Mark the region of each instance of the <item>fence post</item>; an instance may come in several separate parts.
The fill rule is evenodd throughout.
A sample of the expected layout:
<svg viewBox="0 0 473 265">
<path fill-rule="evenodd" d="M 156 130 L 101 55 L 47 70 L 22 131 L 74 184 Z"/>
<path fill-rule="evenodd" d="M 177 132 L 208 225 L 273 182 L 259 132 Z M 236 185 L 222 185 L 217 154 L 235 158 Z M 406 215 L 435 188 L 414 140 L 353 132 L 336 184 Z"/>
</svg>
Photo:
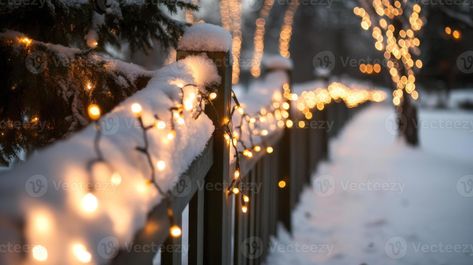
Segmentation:
<svg viewBox="0 0 473 265">
<path fill-rule="evenodd" d="M 206 113 L 213 122 L 215 129 L 213 136 L 213 153 L 214 161 L 205 181 L 205 187 L 214 187 L 204 190 L 204 231 L 203 243 L 203 264 L 209 265 L 226 264 L 231 264 L 232 214 L 232 198 L 226 191 L 231 181 L 230 174 L 229 148 L 224 139 L 224 134 L 223 127 L 225 120 L 230 117 L 231 99 L 231 87 L 232 73 L 231 56 L 230 52 L 208 51 L 193 51 L 177 50 L 177 60 L 193 55 L 205 54 L 208 58 L 214 62 L 221 78 L 221 82 L 217 89 L 218 96 L 213 102 L 214 108 L 206 107 Z M 193 242 L 191 238 L 189 242 Z"/>
</svg>

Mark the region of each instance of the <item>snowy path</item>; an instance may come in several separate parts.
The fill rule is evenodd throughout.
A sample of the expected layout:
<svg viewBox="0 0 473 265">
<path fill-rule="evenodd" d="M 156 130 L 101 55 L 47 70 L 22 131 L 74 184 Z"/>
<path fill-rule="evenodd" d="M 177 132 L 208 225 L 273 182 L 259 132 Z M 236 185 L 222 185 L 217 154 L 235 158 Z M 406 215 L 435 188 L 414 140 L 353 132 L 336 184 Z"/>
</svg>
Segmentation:
<svg viewBox="0 0 473 265">
<path fill-rule="evenodd" d="M 392 129 L 393 109 L 387 106 L 377 105 L 364 110 L 354 118 L 331 148 L 331 162 L 321 165 L 311 188 L 305 191 L 298 207 L 294 212 L 294 236 L 293 240 L 281 228 L 279 238 L 273 242 L 272 249 L 267 261 L 268 265 L 330 264 L 373 265 L 396 264 L 473 264 L 473 114 L 462 112 L 440 112 L 421 110 L 421 149 L 411 149 L 397 140 Z"/>
</svg>

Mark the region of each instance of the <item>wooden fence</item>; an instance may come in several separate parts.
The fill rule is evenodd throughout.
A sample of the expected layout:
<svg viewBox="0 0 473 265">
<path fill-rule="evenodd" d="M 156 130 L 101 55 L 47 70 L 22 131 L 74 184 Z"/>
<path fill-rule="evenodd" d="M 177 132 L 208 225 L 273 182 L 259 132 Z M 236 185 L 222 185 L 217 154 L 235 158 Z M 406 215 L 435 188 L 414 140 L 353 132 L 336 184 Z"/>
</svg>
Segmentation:
<svg viewBox="0 0 473 265">
<path fill-rule="evenodd" d="M 142 251 L 147 246 L 160 246 L 161 256 L 161 264 L 168 265 L 186 264 L 193 265 L 262 264 L 269 251 L 271 237 L 276 236 L 278 223 L 282 224 L 288 231 L 292 231 L 291 214 L 300 198 L 303 189 L 310 183 L 312 174 L 317 168 L 318 163 L 329 156 L 328 139 L 338 134 L 345 123 L 353 114 L 354 109 L 349 109 L 342 103 L 333 103 L 323 110 L 313 112 L 313 120 L 305 122 L 304 128 L 299 127 L 297 121 L 302 118 L 293 113 L 294 126 L 269 136 L 265 143 L 274 147 L 274 153 L 257 152 L 252 160 L 244 160 L 241 169 L 242 186 L 250 197 L 250 203 L 246 214 L 241 211 L 241 201 L 226 192 L 231 182 L 234 165 L 230 164 L 229 149 L 224 139 L 224 133 L 221 129 L 224 117 L 230 117 L 231 93 L 231 71 L 230 54 L 222 52 L 198 52 L 178 51 L 177 56 L 178 60 L 190 55 L 205 53 L 217 66 L 222 81 L 218 89 L 218 96 L 214 103 L 218 115 L 211 110 L 207 113 L 216 127 L 213 137 L 209 141 L 204 151 L 194 161 L 172 192 L 172 205 L 176 220 L 180 221 L 182 212 L 188 206 L 188 224 L 182 226 L 187 228 L 188 242 L 181 242 L 182 238 L 176 238 L 168 236 L 169 224 L 167 205 L 161 204 L 155 207 L 149 214 L 145 226 L 136 234 L 131 247 L 120 250 L 110 264 L 115 265 L 129 264 L 144 265 L 151 265 L 157 251 Z M 281 69 L 269 69 L 269 71 L 281 71 Z M 290 70 L 286 70 L 290 81 Z"/>
</svg>

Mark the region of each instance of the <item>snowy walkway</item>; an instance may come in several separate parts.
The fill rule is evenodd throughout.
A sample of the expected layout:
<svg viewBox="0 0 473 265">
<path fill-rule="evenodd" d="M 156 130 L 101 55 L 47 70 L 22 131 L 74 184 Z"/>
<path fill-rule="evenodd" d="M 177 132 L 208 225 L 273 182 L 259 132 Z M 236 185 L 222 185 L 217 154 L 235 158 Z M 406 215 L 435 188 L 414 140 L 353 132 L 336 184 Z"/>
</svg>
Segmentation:
<svg viewBox="0 0 473 265">
<path fill-rule="evenodd" d="M 267 265 L 331 264 L 370 265 L 401 264 L 450 264 L 473 264 L 473 114 L 456 111 L 442 112 L 421 110 L 421 149 L 411 149 L 397 140 L 392 129 L 393 115 L 392 107 L 377 105 L 364 110 L 354 118 L 341 135 L 332 145 L 331 162 L 323 164 L 319 170 L 311 188 L 304 192 L 299 206 L 294 212 L 294 236 L 293 240 L 281 230 L 279 238 L 273 242 L 272 249 L 267 261 Z"/>
</svg>

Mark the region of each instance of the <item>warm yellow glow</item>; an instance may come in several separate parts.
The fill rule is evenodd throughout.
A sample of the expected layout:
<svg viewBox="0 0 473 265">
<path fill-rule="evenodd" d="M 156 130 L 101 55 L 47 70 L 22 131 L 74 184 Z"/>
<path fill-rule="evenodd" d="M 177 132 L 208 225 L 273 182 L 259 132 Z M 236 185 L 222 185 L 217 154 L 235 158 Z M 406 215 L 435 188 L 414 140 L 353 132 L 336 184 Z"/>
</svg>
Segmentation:
<svg viewBox="0 0 473 265">
<path fill-rule="evenodd" d="M 293 28 L 293 23 L 295 14 L 298 8 L 300 3 L 299 0 L 291 0 L 289 6 L 286 10 L 284 15 L 283 24 L 281 28 L 279 42 L 279 49 L 280 55 L 286 58 L 290 58 L 290 53 L 289 51 Z"/>
<path fill-rule="evenodd" d="M 236 195 L 237 193 L 238 195 L 240 191 L 239 188 L 235 187 L 233 189 L 232 187 L 232 192 Z"/>
<path fill-rule="evenodd" d="M 253 77 L 258 77 L 261 73 L 261 62 L 264 52 L 264 46 L 265 32 L 266 20 L 274 3 L 274 0 L 264 0 L 263 7 L 260 12 L 259 18 L 256 21 L 256 26 L 254 36 L 253 49 L 254 47 L 251 70 L 250 71 Z"/>
<path fill-rule="evenodd" d="M 176 225 L 174 225 L 170 227 L 170 235 L 175 238 L 180 237 L 182 235 L 182 231 L 180 227 Z"/>
<path fill-rule="evenodd" d="M 260 152 L 261 150 L 261 146 L 257 145 L 255 146 L 254 146 L 253 150 L 256 152 Z"/>
<path fill-rule="evenodd" d="M 288 128 L 292 128 L 294 124 L 292 120 L 286 120 L 286 127 Z"/>
<path fill-rule="evenodd" d="M 450 35 L 452 33 L 452 29 L 451 28 L 447 26 L 447 28 L 446 26 L 444 30 L 447 35 Z"/>
<path fill-rule="evenodd" d="M 165 121 L 160 120 L 156 121 L 156 128 L 157 128 L 161 130 L 165 129 L 166 127 L 166 123 L 164 122 Z"/>
<path fill-rule="evenodd" d="M 95 121 L 96 120 L 100 119 L 101 113 L 100 107 L 96 104 L 90 104 L 88 107 L 88 115 L 90 119 Z"/>
<path fill-rule="evenodd" d="M 159 160 L 156 164 L 156 169 L 157 167 L 158 171 L 164 171 L 166 167 L 166 165 L 165 161 L 161 160 Z"/>
<path fill-rule="evenodd" d="M 247 195 L 243 195 L 243 200 L 246 204 L 247 203 L 251 200 L 250 199 Z"/>
<path fill-rule="evenodd" d="M 169 131 L 166 137 L 168 140 L 173 140 L 175 138 L 176 134 L 177 133 L 173 130 L 171 131 Z"/>
<path fill-rule="evenodd" d="M 122 180 L 122 178 L 120 174 L 116 172 L 114 173 L 113 173 L 110 180 L 112 184 L 112 185 L 117 186 L 121 184 Z"/>
<path fill-rule="evenodd" d="M 74 256 L 79 262 L 84 263 L 90 263 L 92 259 L 92 255 L 90 253 L 84 245 L 79 243 L 75 243 L 72 247 L 72 251 Z"/>
<path fill-rule="evenodd" d="M 209 99 L 212 100 L 216 99 L 217 97 L 217 93 L 213 92 L 211 92 L 209 96 Z"/>
<path fill-rule="evenodd" d="M 131 110 L 134 115 L 136 116 L 140 116 L 142 112 L 142 106 L 138 103 L 133 103 L 131 106 Z"/>
<path fill-rule="evenodd" d="M 244 206 L 241 207 L 241 209 L 243 213 L 247 213 L 248 209 L 248 207 L 244 205 Z"/>
<path fill-rule="evenodd" d="M 235 170 L 234 175 L 234 179 L 238 179 L 240 176 L 240 172 L 237 168 L 237 170 Z"/>
<path fill-rule="evenodd" d="M 18 39 L 19 42 L 24 45 L 28 47 L 29 46 L 31 45 L 32 41 L 33 40 L 27 37 L 22 37 Z"/>
<path fill-rule="evenodd" d="M 87 82 L 86 83 L 86 87 L 85 85 L 86 89 L 87 90 L 89 91 L 93 89 L 93 86 L 91 82 L 89 81 Z"/>
<path fill-rule="evenodd" d="M 269 154 L 273 153 L 274 150 L 273 147 L 269 146 L 266 148 L 266 152 Z"/>
<path fill-rule="evenodd" d="M 278 187 L 282 189 L 286 187 L 286 182 L 284 180 L 280 180 L 278 183 Z"/>
<path fill-rule="evenodd" d="M 47 250 L 44 246 L 40 245 L 35 245 L 32 249 L 32 255 L 35 260 L 40 262 L 44 262 L 47 261 L 48 257 L 48 252 Z"/>
<path fill-rule="evenodd" d="M 81 206 L 84 212 L 88 213 L 92 213 L 96 211 L 98 207 L 98 201 L 95 195 L 91 193 L 87 193 L 82 199 L 81 204 Z"/>
<path fill-rule="evenodd" d="M 454 30 L 452 34 L 453 38 L 457 40 L 461 38 L 461 32 L 458 30 Z"/>
</svg>

